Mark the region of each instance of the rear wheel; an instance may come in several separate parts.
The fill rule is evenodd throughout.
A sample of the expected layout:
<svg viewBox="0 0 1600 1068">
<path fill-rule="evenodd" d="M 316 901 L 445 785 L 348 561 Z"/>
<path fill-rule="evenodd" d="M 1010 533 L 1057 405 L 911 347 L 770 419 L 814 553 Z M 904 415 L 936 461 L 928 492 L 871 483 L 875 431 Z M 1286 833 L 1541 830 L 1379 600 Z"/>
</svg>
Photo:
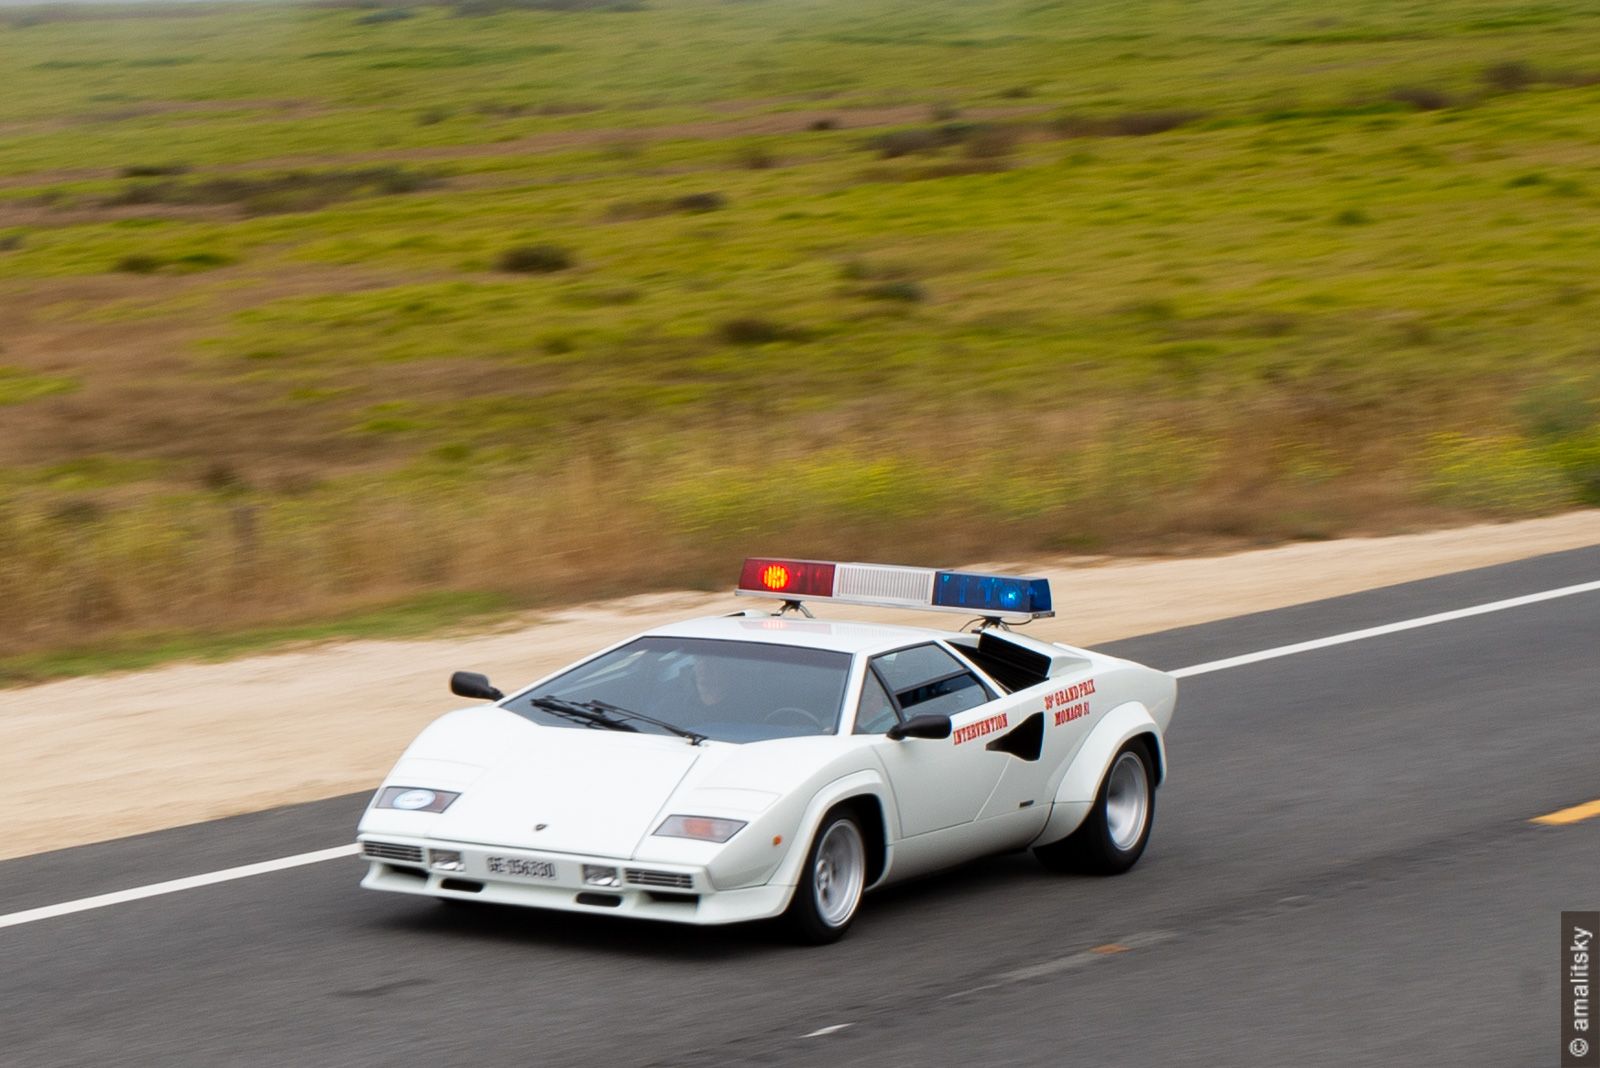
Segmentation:
<svg viewBox="0 0 1600 1068">
<path fill-rule="evenodd" d="M 1153 770 L 1145 742 L 1134 740 L 1123 747 L 1114 758 L 1100 787 L 1094 805 L 1081 826 L 1071 835 L 1060 841 L 1036 848 L 1034 852 L 1042 864 L 1051 870 L 1113 875 L 1126 872 L 1137 862 L 1146 846 L 1153 821 L 1155 796 Z"/>
<path fill-rule="evenodd" d="M 813 842 L 785 918 L 792 934 L 804 944 L 827 944 L 842 937 L 855 918 L 865 886 L 867 869 L 865 840 L 859 825 L 850 813 L 833 813 L 824 821 Z"/>
</svg>

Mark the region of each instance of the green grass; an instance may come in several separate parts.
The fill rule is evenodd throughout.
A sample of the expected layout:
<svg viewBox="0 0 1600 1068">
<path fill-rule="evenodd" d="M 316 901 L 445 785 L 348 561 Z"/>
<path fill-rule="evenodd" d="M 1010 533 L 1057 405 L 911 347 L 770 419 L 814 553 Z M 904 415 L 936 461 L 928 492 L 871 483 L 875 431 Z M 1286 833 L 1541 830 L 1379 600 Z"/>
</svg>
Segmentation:
<svg viewBox="0 0 1600 1068">
<path fill-rule="evenodd" d="M 300 6 L 45 8 L 0 11 L 0 63 L 14 75 L 0 104 L 0 295 L 25 314 L 0 344 L 0 656 L 154 631 L 237 628 L 437 590 L 492 590 L 515 605 L 624 588 L 718 581 L 741 553 L 757 549 L 931 562 L 1065 549 L 1144 550 L 1202 538 L 1268 540 L 1600 503 L 1600 361 L 1592 324 L 1600 295 L 1600 10 L 1579 1 L 1444 0 L 1430 5 L 1199 0 L 1181 6 L 984 0 L 651 1 L 622 10 L 490 10 L 500 5 Z"/>
<path fill-rule="evenodd" d="M 0 366 L 0 406 L 22 404 L 31 401 L 73 391 L 78 387 L 78 381 L 69 377 L 33 374 L 16 367 Z"/>
</svg>

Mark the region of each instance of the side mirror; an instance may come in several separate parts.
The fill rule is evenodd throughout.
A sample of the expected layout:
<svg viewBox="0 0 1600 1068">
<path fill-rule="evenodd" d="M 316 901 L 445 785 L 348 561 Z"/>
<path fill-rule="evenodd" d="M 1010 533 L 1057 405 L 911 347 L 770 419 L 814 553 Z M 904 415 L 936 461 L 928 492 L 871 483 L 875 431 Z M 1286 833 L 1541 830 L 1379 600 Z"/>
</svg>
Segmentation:
<svg viewBox="0 0 1600 1068">
<path fill-rule="evenodd" d="M 488 678 L 481 673 L 458 671 L 451 676 L 450 689 L 452 693 L 462 697 L 495 701 L 502 700 L 505 695 L 491 684 Z"/>
<path fill-rule="evenodd" d="M 932 739 L 936 740 L 950 737 L 952 733 L 952 723 L 949 716 L 936 714 L 925 714 L 915 716 L 892 727 L 885 733 L 888 738 L 894 740 L 902 740 L 908 738 Z"/>
</svg>

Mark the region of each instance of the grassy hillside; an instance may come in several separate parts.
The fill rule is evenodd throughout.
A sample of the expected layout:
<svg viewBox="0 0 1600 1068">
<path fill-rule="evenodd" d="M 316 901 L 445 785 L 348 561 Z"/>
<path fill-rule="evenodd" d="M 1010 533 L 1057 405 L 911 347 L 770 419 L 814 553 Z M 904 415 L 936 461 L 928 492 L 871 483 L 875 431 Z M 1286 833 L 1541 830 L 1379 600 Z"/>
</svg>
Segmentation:
<svg viewBox="0 0 1600 1068">
<path fill-rule="evenodd" d="M 1240 2 L 1075 3 L 1002 0 L 461 0 L 453 5 L 156 6 L 0 8 L 0 444 L 0 657 L 157 631 L 252 627 L 405 603 L 523 604 L 626 587 L 725 581 L 746 550 L 931 562 L 1059 550 L 1126 551 L 1197 539 L 1293 538 L 1600 503 L 1600 10 L 1585 2 Z"/>
</svg>

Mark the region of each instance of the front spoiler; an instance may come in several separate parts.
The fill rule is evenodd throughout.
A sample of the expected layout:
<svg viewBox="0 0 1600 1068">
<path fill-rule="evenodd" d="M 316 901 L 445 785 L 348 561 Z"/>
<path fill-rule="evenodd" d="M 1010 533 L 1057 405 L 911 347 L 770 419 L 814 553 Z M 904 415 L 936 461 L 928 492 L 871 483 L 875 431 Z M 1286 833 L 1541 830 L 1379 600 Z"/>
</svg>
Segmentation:
<svg viewBox="0 0 1600 1068">
<path fill-rule="evenodd" d="M 718 925 L 773 918 L 787 909 L 794 887 L 778 884 L 728 890 L 715 890 L 704 869 L 567 854 L 538 852 L 432 839 L 408 839 L 391 835 L 372 836 L 370 842 L 421 848 L 420 862 L 363 855 L 371 863 L 360 885 L 369 889 L 449 899 L 597 914 L 610 914 L 696 925 Z M 596 886 L 582 883 L 583 865 L 601 865 L 618 869 L 645 868 L 691 876 L 689 888 L 636 885 Z M 487 863 L 490 856 L 552 864 L 556 875 L 549 880 L 513 877 L 492 873 Z M 428 849 L 458 851 L 462 856 L 462 871 L 439 871 L 428 867 Z M 370 839 L 361 835 L 363 850 Z"/>
</svg>

